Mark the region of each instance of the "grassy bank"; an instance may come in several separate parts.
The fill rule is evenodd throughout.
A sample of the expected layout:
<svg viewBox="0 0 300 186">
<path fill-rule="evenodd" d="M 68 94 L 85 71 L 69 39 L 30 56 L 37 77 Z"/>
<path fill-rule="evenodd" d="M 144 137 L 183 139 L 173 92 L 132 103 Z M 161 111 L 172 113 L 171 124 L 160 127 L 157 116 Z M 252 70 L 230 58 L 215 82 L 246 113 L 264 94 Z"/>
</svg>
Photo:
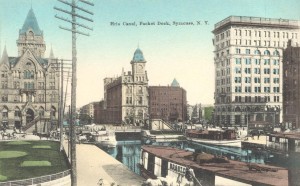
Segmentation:
<svg viewBox="0 0 300 186">
<path fill-rule="evenodd" d="M 60 145 L 58 142 L 50 141 L 2 141 L 0 144 L 0 182 L 15 180 L 24 179 L 57 173 L 69 169 L 67 161 L 63 153 L 59 151 Z"/>
</svg>

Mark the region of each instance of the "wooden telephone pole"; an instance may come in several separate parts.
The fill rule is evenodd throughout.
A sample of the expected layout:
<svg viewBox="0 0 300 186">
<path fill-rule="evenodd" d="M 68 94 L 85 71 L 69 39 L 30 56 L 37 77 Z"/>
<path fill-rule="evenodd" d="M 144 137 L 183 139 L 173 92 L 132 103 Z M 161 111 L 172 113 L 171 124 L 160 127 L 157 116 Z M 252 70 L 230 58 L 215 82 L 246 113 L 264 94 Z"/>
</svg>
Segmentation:
<svg viewBox="0 0 300 186">
<path fill-rule="evenodd" d="M 69 31 L 72 33 L 72 77 L 71 100 L 71 115 L 72 121 L 70 125 L 71 143 L 70 142 L 71 150 L 71 182 L 72 186 L 77 186 L 77 181 L 76 158 L 76 134 L 75 130 L 76 122 L 76 98 L 77 76 L 76 77 L 77 69 L 77 61 L 76 38 L 76 34 L 80 34 L 82 35 L 89 36 L 89 34 L 77 30 L 77 26 L 90 30 L 94 30 L 93 29 L 89 27 L 77 22 L 76 18 L 79 18 L 86 21 L 93 22 L 93 20 L 91 19 L 78 14 L 76 11 L 79 10 L 88 14 L 93 15 L 93 13 L 83 8 L 78 6 L 77 3 L 80 2 L 87 5 L 94 6 L 94 4 L 86 0 L 73 0 L 70 2 L 66 0 L 57 0 L 60 2 L 66 5 L 71 7 L 71 11 L 69 11 L 56 7 L 54 7 L 54 9 L 60 12 L 70 15 L 72 19 L 70 20 L 67 18 L 61 17 L 57 15 L 55 15 L 55 17 L 66 22 L 71 23 L 71 28 L 72 29 L 60 26 L 58 27 L 62 29 Z"/>
</svg>

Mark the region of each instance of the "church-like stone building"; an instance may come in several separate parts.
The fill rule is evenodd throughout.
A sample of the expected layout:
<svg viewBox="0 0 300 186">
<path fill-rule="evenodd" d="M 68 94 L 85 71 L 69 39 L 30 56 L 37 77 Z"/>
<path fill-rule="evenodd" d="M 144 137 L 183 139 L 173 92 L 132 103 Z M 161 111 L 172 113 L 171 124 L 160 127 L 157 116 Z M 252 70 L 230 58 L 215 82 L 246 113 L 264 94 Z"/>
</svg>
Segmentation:
<svg viewBox="0 0 300 186">
<path fill-rule="evenodd" d="M 0 83 L 1 81 L 0 92 L 1 97 L 0 104 L 0 115 L 1 127 L 8 128 L 14 128 L 26 130 L 30 129 L 34 130 L 43 130 L 42 133 L 46 130 L 56 128 L 58 115 L 58 111 L 59 91 L 58 92 L 59 73 L 57 67 L 57 61 L 54 56 L 51 48 L 49 59 L 44 57 L 46 49 L 43 32 L 39 27 L 38 23 L 32 8 L 29 11 L 22 28 L 19 31 L 19 37 L 17 41 L 18 52 L 18 56 L 15 57 L 9 56 L 5 46 L 0 62 Z"/>
</svg>

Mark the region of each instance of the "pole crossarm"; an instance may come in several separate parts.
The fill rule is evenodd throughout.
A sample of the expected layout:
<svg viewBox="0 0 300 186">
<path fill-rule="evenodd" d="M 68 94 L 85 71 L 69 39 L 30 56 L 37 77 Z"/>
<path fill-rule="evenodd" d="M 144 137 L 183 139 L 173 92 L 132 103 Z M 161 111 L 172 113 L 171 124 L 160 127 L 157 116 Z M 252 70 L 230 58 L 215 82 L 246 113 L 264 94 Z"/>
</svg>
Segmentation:
<svg viewBox="0 0 300 186">
<path fill-rule="evenodd" d="M 76 8 L 80 10 L 89 14 L 94 15 L 94 13 L 87 10 L 76 5 L 72 5 L 74 4 L 67 2 L 69 1 L 61 0 L 57 0 L 65 4 Z"/>
<path fill-rule="evenodd" d="M 87 26 L 76 22 L 74 22 L 66 18 L 58 16 L 59 15 L 55 15 L 55 17 L 64 21 L 71 23 L 73 23 L 79 26 L 87 29 L 93 31 L 93 28 Z"/>
<path fill-rule="evenodd" d="M 87 36 L 91 36 L 87 33 L 83 33 L 83 32 L 71 29 L 60 26 L 58 27 L 61 29 L 66 30 L 71 32 L 76 33 Z"/>
<path fill-rule="evenodd" d="M 73 16 L 75 16 L 82 19 L 92 22 L 93 22 L 93 20 L 89 18 L 87 18 L 78 14 L 70 12 L 66 10 L 56 7 L 53 8 L 55 9 L 62 12 L 69 14 Z"/>
<path fill-rule="evenodd" d="M 84 0 L 79 0 L 79 1 L 89 5 L 93 6 L 95 5 L 91 2 Z"/>
</svg>

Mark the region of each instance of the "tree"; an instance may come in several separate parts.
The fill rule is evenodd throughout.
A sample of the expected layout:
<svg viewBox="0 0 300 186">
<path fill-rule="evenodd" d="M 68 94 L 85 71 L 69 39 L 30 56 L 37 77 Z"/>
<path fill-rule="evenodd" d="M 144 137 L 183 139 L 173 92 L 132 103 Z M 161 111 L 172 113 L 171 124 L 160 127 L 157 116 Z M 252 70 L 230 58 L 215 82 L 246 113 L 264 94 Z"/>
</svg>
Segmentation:
<svg viewBox="0 0 300 186">
<path fill-rule="evenodd" d="M 207 121 L 212 121 L 212 117 L 213 109 L 215 108 L 211 107 L 205 107 L 204 110 L 205 111 L 204 115 L 204 119 Z"/>
</svg>

